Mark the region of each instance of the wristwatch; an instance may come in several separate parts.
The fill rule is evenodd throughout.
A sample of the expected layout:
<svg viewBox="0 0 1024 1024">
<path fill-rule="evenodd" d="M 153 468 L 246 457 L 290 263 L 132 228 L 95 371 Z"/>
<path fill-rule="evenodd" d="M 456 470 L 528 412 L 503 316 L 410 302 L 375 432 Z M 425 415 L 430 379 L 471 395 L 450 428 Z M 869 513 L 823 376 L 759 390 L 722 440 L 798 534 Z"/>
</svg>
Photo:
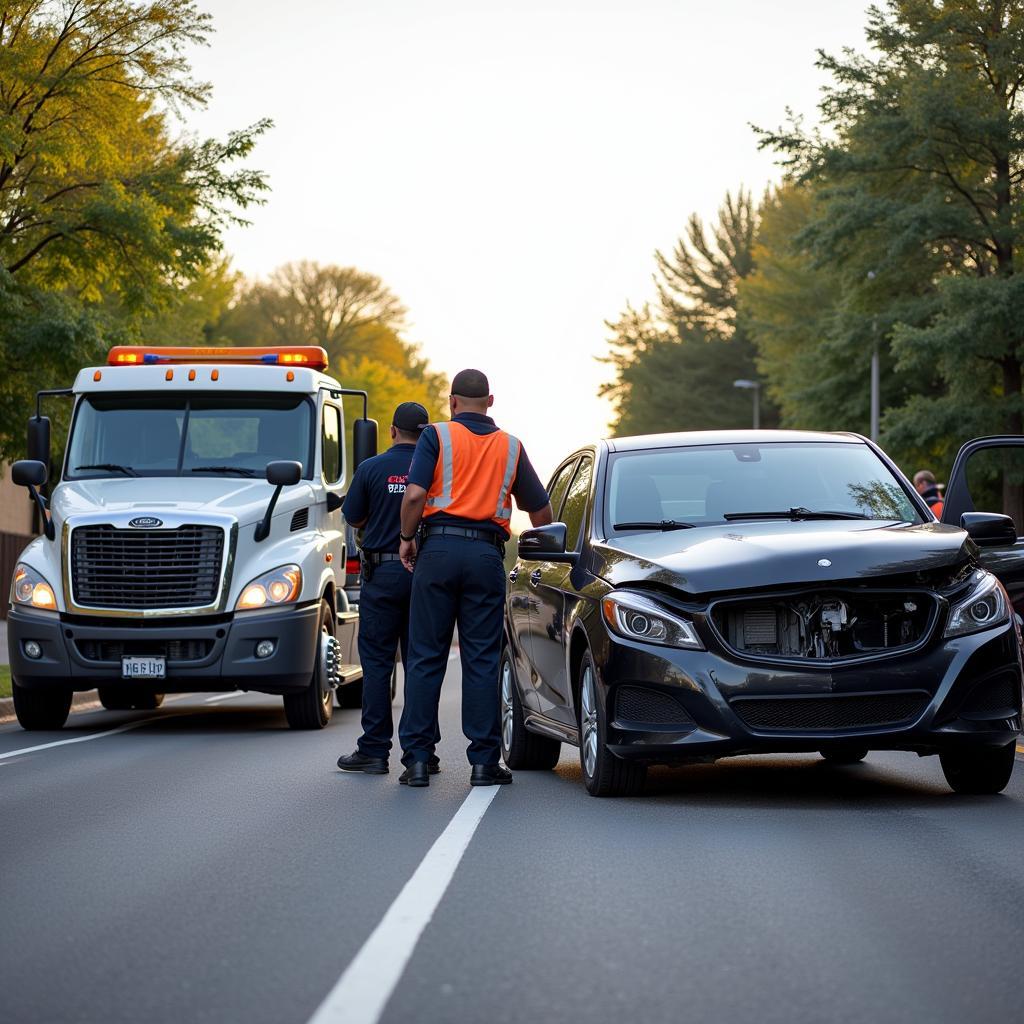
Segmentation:
<svg viewBox="0 0 1024 1024">
<path fill-rule="evenodd" d="M 412 535 L 407 537 L 400 531 L 400 537 L 401 541 L 406 542 L 410 542 L 416 539 L 416 532 Z"/>
</svg>

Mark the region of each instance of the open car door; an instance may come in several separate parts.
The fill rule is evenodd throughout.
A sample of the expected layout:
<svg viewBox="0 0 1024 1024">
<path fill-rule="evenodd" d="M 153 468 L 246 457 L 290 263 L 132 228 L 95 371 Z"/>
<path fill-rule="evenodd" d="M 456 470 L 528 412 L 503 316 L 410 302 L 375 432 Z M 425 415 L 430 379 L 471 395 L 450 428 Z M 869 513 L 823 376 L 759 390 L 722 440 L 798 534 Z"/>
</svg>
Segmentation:
<svg viewBox="0 0 1024 1024">
<path fill-rule="evenodd" d="M 1010 473 L 1015 481 L 1024 480 L 1024 435 L 999 435 L 978 438 L 967 442 L 960 450 L 955 460 L 947 486 L 941 522 L 965 528 L 979 546 L 983 566 L 997 576 L 1006 588 L 1018 614 L 1024 615 L 1024 540 L 1019 537 L 1012 519 L 1002 512 L 1002 474 Z"/>
</svg>

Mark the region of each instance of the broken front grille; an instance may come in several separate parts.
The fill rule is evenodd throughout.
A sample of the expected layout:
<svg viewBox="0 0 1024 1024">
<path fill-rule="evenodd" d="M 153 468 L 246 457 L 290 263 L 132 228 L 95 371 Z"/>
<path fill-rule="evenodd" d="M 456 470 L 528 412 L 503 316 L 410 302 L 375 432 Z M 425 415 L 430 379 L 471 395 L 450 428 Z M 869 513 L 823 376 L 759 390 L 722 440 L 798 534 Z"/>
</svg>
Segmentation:
<svg viewBox="0 0 1024 1024">
<path fill-rule="evenodd" d="M 216 603 L 220 591 L 224 542 L 224 529 L 215 526 L 187 525 L 174 529 L 121 529 L 106 524 L 80 526 L 73 529 L 71 536 L 71 578 L 75 605 L 82 607 L 134 610 L 206 607 Z"/>
</svg>

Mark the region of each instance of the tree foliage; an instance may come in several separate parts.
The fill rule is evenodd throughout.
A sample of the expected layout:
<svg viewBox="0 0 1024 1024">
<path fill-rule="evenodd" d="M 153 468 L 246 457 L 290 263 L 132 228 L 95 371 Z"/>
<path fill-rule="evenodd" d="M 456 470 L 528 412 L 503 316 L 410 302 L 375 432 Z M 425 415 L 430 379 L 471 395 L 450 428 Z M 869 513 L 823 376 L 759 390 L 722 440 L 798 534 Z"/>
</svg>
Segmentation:
<svg viewBox="0 0 1024 1024">
<path fill-rule="evenodd" d="M 226 140 L 175 139 L 172 130 L 174 111 L 205 104 L 210 86 L 192 79 L 186 49 L 206 40 L 211 22 L 193 3 L 114 0 L 19 0 L 0 5 L 0 357 L 7 372 L 0 384 L 0 454 L 9 456 L 21 450 L 22 421 L 36 386 L 57 384 L 111 342 L 137 340 L 141 326 L 157 311 L 173 307 L 180 292 L 199 279 L 219 251 L 222 230 L 260 197 L 266 186 L 261 172 L 233 165 L 248 156 L 267 122 L 230 134 Z"/>
<path fill-rule="evenodd" d="M 696 214 L 689 219 L 685 234 L 670 253 L 655 252 L 657 307 L 627 308 L 617 321 L 609 322 L 611 355 L 607 359 L 615 371 L 615 380 L 603 386 L 601 393 L 611 396 L 616 406 L 615 433 L 622 434 L 748 426 L 751 421 L 751 394 L 735 389 L 732 381 L 756 377 L 755 352 L 737 303 L 738 286 L 753 270 L 753 245 L 758 217 L 750 194 L 741 190 L 735 197 L 727 193 L 711 231 Z M 773 409 L 762 402 L 762 423 L 773 422 Z"/>
</svg>

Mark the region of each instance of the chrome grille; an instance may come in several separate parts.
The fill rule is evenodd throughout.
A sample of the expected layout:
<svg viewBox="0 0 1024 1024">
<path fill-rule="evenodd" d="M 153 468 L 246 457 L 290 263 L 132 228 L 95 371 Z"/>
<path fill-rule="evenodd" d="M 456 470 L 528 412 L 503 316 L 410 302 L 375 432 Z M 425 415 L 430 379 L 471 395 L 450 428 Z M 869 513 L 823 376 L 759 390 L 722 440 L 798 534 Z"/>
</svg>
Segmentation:
<svg viewBox="0 0 1024 1024">
<path fill-rule="evenodd" d="M 76 606 L 116 609 L 140 609 L 206 607 L 217 601 L 220 586 L 224 546 L 224 531 L 217 526 L 188 525 L 166 530 L 118 529 L 110 524 L 77 526 L 71 533 L 71 579 Z"/>
</svg>

